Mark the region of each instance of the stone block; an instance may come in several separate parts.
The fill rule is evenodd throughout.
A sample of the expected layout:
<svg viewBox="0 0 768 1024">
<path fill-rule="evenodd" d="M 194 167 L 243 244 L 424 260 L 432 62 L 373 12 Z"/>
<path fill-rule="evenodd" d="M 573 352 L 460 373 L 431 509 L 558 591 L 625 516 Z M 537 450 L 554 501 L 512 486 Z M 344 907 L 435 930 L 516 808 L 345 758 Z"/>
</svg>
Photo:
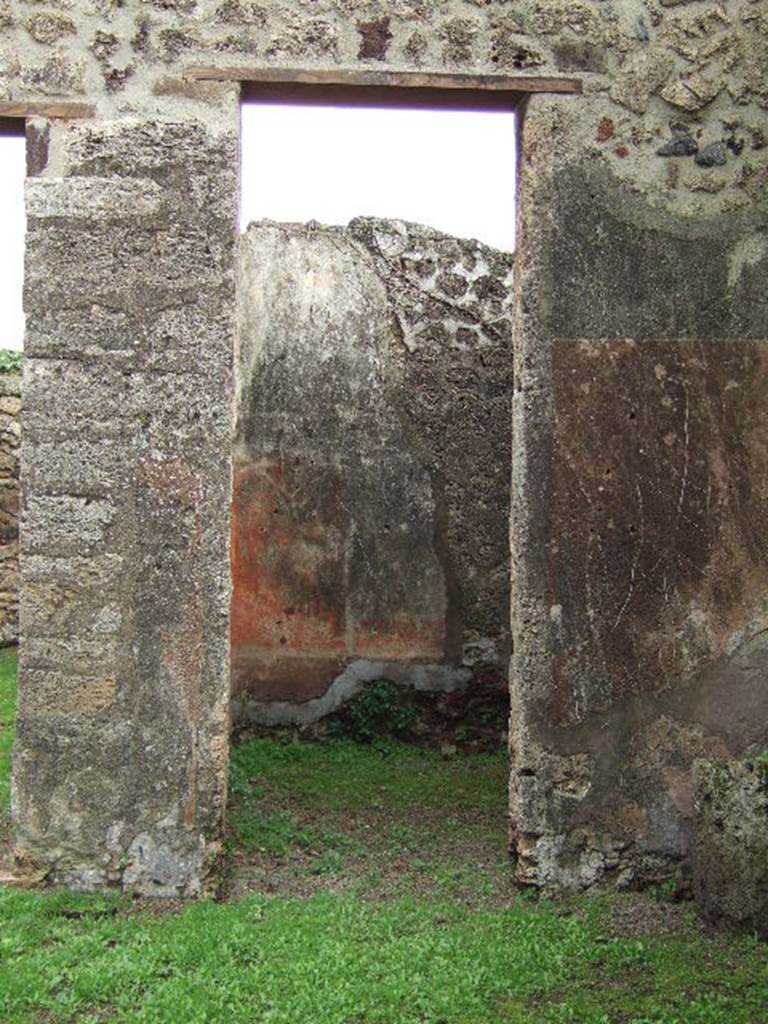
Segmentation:
<svg viewBox="0 0 768 1024">
<path fill-rule="evenodd" d="M 96 637 L 113 635 L 119 631 L 122 624 L 121 597 L 124 564 L 120 555 L 102 555 L 89 558 L 58 558 L 30 554 L 25 556 L 22 568 L 23 587 L 20 614 L 21 635 L 34 637 L 69 636 Z"/>
<path fill-rule="evenodd" d="M 109 497 L 118 492 L 126 481 L 126 476 L 130 462 L 130 451 L 126 452 L 126 446 L 115 439 L 49 442 L 35 441 L 25 436 L 22 442 L 22 456 L 27 492 L 31 494 L 38 492 L 55 495 L 73 494 L 92 497 Z"/>
<path fill-rule="evenodd" d="M 26 665 L 33 671 L 58 671 L 74 676 L 114 675 L 117 670 L 117 661 L 118 641 L 112 636 L 100 636 L 93 638 L 71 635 L 61 637 L 49 636 L 29 636 L 25 638 L 24 651 Z"/>
<path fill-rule="evenodd" d="M 52 719 L 77 717 L 107 711 L 115 702 L 117 691 L 116 677 L 107 674 L 93 675 L 80 675 L 50 670 L 46 671 L 27 669 L 27 684 L 26 713 Z"/>
<path fill-rule="evenodd" d="M 24 442 L 79 441 L 98 442 L 107 439 L 129 438 L 132 424 L 131 409 L 133 392 L 131 375 L 109 365 L 58 359 L 27 358 L 25 372 L 25 395 Z"/>
<path fill-rule="evenodd" d="M 30 554 L 63 555 L 80 555 L 93 553 L 105 549 L 117 511 L 114 502 L 108 498 L 99 499 L 76 496 L 32 494 L 27 500 L 26 511 L 27 522 L 30 528 L 26 551 Z"/>
<path fill-rule="evenodd" d="M 180 288 L 184 294 L 193 280 L 198 293 L 217 286 L 226 272 L 226 243 L 214 229 L 208 234 L 202 225 L 162 220 L 158 223 L 138 217 L 130 221 L 95 222 L 73 217 L 48 221 L 31 221 L 27 233 L 28 268 L 24 292 L 35 310 L 35 299 L 55 308 L 69 308 L 76 293 L 88 298 L 89 302 L 137 312 L 163 306 L 184 304 L 173 299 Z M 47 274 L 42 267 L 56 265 L 56 275 Z"/>
<path fill-rule="evenodd" d="M 163 205 L 163 189 L 154 181 L 142 179 L 118 179 L 94 177 L 52 179 L 38 178 L 27 179 L 25 195 L 27 217 L 31 220 L 43 220 L 53 218 L 71 218 L 115 221 L 155 215 L 161 212 Z"/>
<path fill-rule="evenodd" d="M 699 760 L 694 766 L 695 818 L 696 831 L 693 852 L 693 876 L 694 894 L 701 912 L 713 924 L 757 934 L 760 938 L 768 940 L 768 754 L 750 759 L 722 761 Z"/>
<path fill-rule="evenodd" d="M 20 398 L 21 392 L 21 374 L 20 370 L 12 370 L 14 371 L 0 372 L 0 394 L 4 397 L 15 397 Z"/>
</svg>

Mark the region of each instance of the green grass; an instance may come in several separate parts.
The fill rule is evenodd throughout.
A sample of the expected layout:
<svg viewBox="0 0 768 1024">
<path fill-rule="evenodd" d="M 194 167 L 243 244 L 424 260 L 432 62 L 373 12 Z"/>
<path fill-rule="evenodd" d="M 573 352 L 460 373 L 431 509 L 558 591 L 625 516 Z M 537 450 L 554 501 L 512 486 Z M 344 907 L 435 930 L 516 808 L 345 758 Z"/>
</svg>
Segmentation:
<svg viewBox="0 0 768 1024">
<path fill-rule="evenodd" d="M 130 1021 L 172 1024 L 206 1022 L 293 1024 L 502 1024 L 763 1024 L 768 1003 L 768 964 L 765 948 L 746 940 L 735 941 L 606 939 L 602 932 L 604 908 L 596 903 L 586 913 L 562 918 L 550 904 L 535 905 L 520 899 L 503 911 L 475 911 L 447 902 L 397 901 L 370 905 L 350 897 L 318 896 L 304 902 L 258 896 L 233 904 L 198 903 L 168 918 L 126 914 L 120 900 L 0 891 L 0 1019 L 6 1024 L 30 1024 L 37 1021 Z"/>
<path fill-rule="evenodd" d="M 0 650 L 0 834 L 8 822 L 10 809 L 11 755 L 15 734 L 16 680 L 16 670 L 17 658 L 15 649 Z"/>
<path fill-rule="evenodd" d="M 472 864 L 447 865 L 437 841 L 426 859 L 412 858 L 411 873 L 436 875 L 436 897 L 365 900 L 354 894 L 319 894 L 305 900 L 261 895 L 230 903 L 199 902 L 162 916 L 135 909 L 128 897 L 96 897 L 0 890 L 0 1023 L 5 1024 L 128 1024 L 583 1024 L 765 1024 L 768 1019 L 768 947 L 747 939 L 711 939 L 693 934 L 639 939 L 615 937 L 610 928 L 612 900 L 579 901 L 567 907 L 517 896 L 500 905 L 477 906 L 456 894 L 476 879 Z M 285 745 L 253 740 L 233 752 L 234 840 L 239 856 L 256 847 L 276 857 L 312 846 L 318 853 L 316 871 L 332 876 L 343 870 L 351 839 L 316 816 L 324 809 L 333 822 L 350 805 L 362 813 L 374 795 L 386 812 L 404 806 L 411 815 L 392 824 L 374 875 L 394 852 L 420 843 L 418 810 L 466 822 L 478 803 L 491 818 L 505 809 L 503 758 L 442 758 L 398 745 Z M 14 656 L 0 654 L 0 793 L 6 810 L 14 701 Z M 658 914 L 661 892 L 647 904 Z M 280 805 L 279 796 L 290 802 L 291 812 Z"/>
<path fill-rule="evenodd" d="M 392 741 L 359 744 L 346 739 L 322 743 L 285 743 L 256 739 L 242 743 L 232 751 L 228 851 L 261 852 L 261 870 L 278 882 L 280 892 L 309 894 L 307 887 L 293 884 L 308 874 L 342 878 L 344 887 L 354 886 L 359 894 L 407 895 L 416 889 L 446 896 L 448 874 L 453 880 L 452 893 L 488 895 L 485 868 L 456 873 L 459 863 L 488 861 L 488 850 L 478 853 L 478 840 L 492 843 L 491 858 L 497 861 L 495 890 L 508 887 L 508 863 L 506 851 L 506 758 L 499 754 L 444 759 L 439 754 Z M 422 860 L 426 866 L 414 876 L 411 862 Z M 467 850 L 467 835 L 476 846 Z M 434 857 L 436 850 L 442 855 L 443 863 Z M 238 857 L 240 868 L 247 858 Z"/>
<path fill-rule="evenodd" d="M 313 849 L 327 852 L 336 851 L 340 853 L 353 847 L 352 841 L 344 834 L 336 830 L 300 824 L 293 815 L 283 812 L 264 814 L 246 807 L 230 815 L 230 828 L 233 834 L 233 845 L 237 848 L 248 850 L 256 849 L 279 856 L 285 856 L 293 848 Z"/>
<path fill-rule="evenodd" d="M 280 744 L 265 739 L 248 741 L 232 751 L 231 785 L 234 796 L 248 793 L 253 785 L 266 784 L 273 793 L 289 795 L 317 809 L 332 811 L 384 807 L 440 809 L 448 807 L 496 813 L 502 822 L 507 803 L 508 762 L 504 753 L 485 754 L 445 759 L 438 753 L 390 741 L 381 741 L 368 745 L 339 740 L 321 744 Z"/>
</svg>

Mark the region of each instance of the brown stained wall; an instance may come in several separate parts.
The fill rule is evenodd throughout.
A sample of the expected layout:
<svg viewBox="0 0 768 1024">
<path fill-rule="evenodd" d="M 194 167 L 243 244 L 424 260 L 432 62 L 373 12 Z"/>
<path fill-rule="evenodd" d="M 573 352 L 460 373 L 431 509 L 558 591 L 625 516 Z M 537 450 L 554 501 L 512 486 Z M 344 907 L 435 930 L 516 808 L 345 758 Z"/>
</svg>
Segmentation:
<svg viewBox="0 0 768 1024">
<path fill-rule="evenodd" d="M 367 677 L 387 676 L 420 689 L 505 688 L 509 645 L 509 482 L 512 376 L 511 307 L 512 257 L 470 241 L 462 241 L 404 222 L 358 219 L 346 229 L 252 224 L 240 245 L 239 393 L 234 475 L 232 566 L 233 690 L 236 716 L 259 721 L 313 721 L 350 697 Z"/>
<path fill-rule="evenodd" d="M 0 371 L 0 645 L 14 644 L 18 638 L 18 555 L 19 447 L 21 412 L 21 374 L 18 370 Z"/>
<path fill-rule="evenodd" d="M 541 147 L 542 140 L 572 124 L 569 112 L 554 100 L 529 113 L 522 188 L 520 278 L 517 321 L 519 365 L 513 493 L 514 636 L 512 743 L 518 760 L 512 788 L 521 881 L 577 887 L 607 880 L 626 887 L 677 873 L 686 880 L 693 825 L 691 766 L 694 758 L 754 755 L 768 743 L 768 689 L 765 685 L 768 567 L 762 518 L 768 426 L 765 413 L 766 301 L 759 284 L 766 215 L 758 209 L 710 222 L 663 216 L 597 168 L 582 164 L 578 150 L 566 144 L 554 160 Z M 542 202 L 548 203 L 549 220 L 537 217 Z"/>
<path fill-rule="evenodd" d="M 764 674 L 768 654 L 759 636 L 766 626 L 768 575 L 761 523 L 767 465 L 763 441 L 768 429 L 763 391 L 768 350 L 764 343 L 650 340 L 559 343 L 554 378 L 556 459 L 551 512 L 557 542 L 551 547 L 552 599 L 553 650 L 551 689 L 536 711 L 536 724 L 563 756 L 590 749 L 595 760 L 590 792 L 573 813 L 572 823 L 618 835 L 645 860 L 684 853 L 689 844 L 693 806 L 688 768 L 693 757 L 734 755 L 762 748 L 767 733 Z"/>
<path fill-rule="evenodd" d="M 20 714 L 13 800 L 20 862 L 71 884 L 137 883 L 148 891 L 194 891 L 205 874 L 205 848 L 219 836 L 224 789 L 228 645 L 230 388 L 226 366 L 232 343 L 236 166 L 234 88 L 186 79 L 188 67 L 203 65 L 578 76 L 583 95 L 530 100 L 523 129 L 519 251 L 516 262 L 513 543 L 512 808 L 520 879 L 538 884 L 585 885 L 605 877 L 627 884 L 665 872 L 686 853 L 685 794 L 694 753 L 765 745 L 766 687 L 744 667 L 762 664 L 762 549 L 751 511 L 765 441 L 758 403 L 760 357 L 740 364 L 731 348 L 766 341 L 768 17 L 761 3 L 537 0 L 359 3 L 348 0 L 202 0 L 33 5 L 0 1 L 0 103 L 79 101 L 95 105 L 95 121 L 32 125 L 27 308 L 31 360 L 22 553 Z M 686 432 L 683 397 L 669 382 L 672 412 L 626 421 L 619 395 L 643 410 L 658 398 L 657 360 L 687 383 L 689 435 L 718 460 L 689 459 L 687 478 L 712 489 L 701 546 L 681 531 L 674 501 L 652 489 L 664 466 L 679 503 L 678 439 Z M 596 360 L 617 385 L 603 390 L 611 416 L 593 424 L 576 388 L 589 383 Z M 665 588 L 638 537 L 615 525 L 649 523 L 670 567 Z M 720 353 L 737 381 L 719 412 L 712 396 L 724 387 Z M 597 475 L 608 467 L 618 484 L 598 506 Z M 695 491 L 686 483 L 682 511 L 703 525 Z M 478 154 L 478 173 L 465 190 L 482 189 L 482 166 L 494 154 Z M 640 460 L 639 447 L 659 453 L 652 472 Z M 698 365 L 697 343 L 719 354 Z M 730 561 L 745 568 L 740 583 L 724 567 Z M 634 587 L 640 567 L 655 583 Z M 658 674 L 649 667 L 655 645 L 661 652 Z M 578 447 L 574 432 L 589 434 L 591 446 Z"/>
</svg>

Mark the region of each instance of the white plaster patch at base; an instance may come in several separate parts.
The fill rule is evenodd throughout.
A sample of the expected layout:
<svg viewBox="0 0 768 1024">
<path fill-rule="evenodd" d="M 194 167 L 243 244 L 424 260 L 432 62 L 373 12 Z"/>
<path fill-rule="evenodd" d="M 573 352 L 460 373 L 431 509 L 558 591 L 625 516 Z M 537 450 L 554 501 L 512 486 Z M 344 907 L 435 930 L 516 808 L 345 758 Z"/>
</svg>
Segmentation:
<svg viewBox="0 0 768 1024">
<path fill-rule="evenodd" d="M 199 895 L 202 887 L 202 878 L 205 853 L 204 836 L 199 836 L 196 846 L 182 850 L 175 849 L 170 841 L 174 834 L 169 834 L 166 842 L 145 832 L 135 837 L 128 850 L 128 862 L 123 873 L 123 887 L 134 887 L 141 895 L 164 898 L 173 898 L 181 896 L 195 897 Z"/>
</svg>

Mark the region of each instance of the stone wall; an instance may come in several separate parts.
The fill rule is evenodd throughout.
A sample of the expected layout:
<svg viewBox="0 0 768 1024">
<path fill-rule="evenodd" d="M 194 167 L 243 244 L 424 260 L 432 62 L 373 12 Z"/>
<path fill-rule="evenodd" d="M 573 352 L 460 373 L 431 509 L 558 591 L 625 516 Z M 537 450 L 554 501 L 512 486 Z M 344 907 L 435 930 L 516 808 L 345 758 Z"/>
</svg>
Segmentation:
<svg viewBox="0 0 768 1024">
<path fill-rule="evenodd" d="M 678 216 L 656 209 L 597 164 L 584 163 L 572 109 L 547 101 L 528 113 L 522 174 L 516 358 L 518 363 L 513 472 L 513 561 L 517 574 L 514 603 L 513 742 L 519 761 L 513 804 L 521 880 L 579 887 L 603 880 L 633 886 L 677 873 L 687 884 L 694 821 L 691 770 L 694 758 L 755 755 L 768 743 L 768 690 L 765 685 L 768 565 L 760 522 L 768 421 L 765 416 L 766 298 L 763 288 L 766 216 L 759 207 L 711 219 Z M 565 140 L 554 157 L 547 149 L 553 134 Z"/>
<path fill-rule="evenodd" d="M 133 0 L 117 4 L 102 0 L 32 3 L 4 1 L 0 5 L 0 99 L 59 97 L 95 101 L 102 116 L 143 112 L 144 116 L 194 116 L 201 108 L 216 109 L 216 86 L 184 83 L 182 70 L 196 65 L 439 70 L 487 74 L 566 75 L 583 78 L 586 102 L 580 103 L 579 133 L 582 156 L 606 165 L 613 177 L 647 194 L 655 205 L 696 216 L 747 208 L 764 194 L 768 156 L 765 112 L 768 101 L 768 13 L 760 0 L 648 0 L 642 3 L 616 0 L 402 0 Z"/>
<path fill-rule="evenodd" d="M 21 697 L 14 800 L 19 860 L 73 885 L 137 880 L 148 891 L 186 891 L 201 884 L 205 851 L 218 835 L 224 791 L 228 643 L 229 371 L 234 306 L 237 88 L 188 76 L 194 67 L 396 71 L 577 77 L 582 95 L 530 97 L 522 117 L 519 246 L 515 267 L 515 377 L 512 494 L 512 814 L 519 879 L 539 885 L 635 884 L 685 866 L 690 840 L 690 763 L 696 755 L 747 755 L 767 744 L 768 698 L 760 669 L 765 659 L 765 557 L 758 513 L 766 438 L 760 369 L 766 337 L 768 17 L 763 2 L 560 0 L 422 2 L 418 0 L 150 0 L 25 3 L 0 1 L 0 105 L 76 100 L 94 103 L 94 120 L 31 125 L 27 310 L 32 345 L 25 429 L 26 498 L 22 528 Z"/>
<path fill-rule="evenodd" d="M 359 219 L 346 229 L 252 224 L 240 244 L 238 421 L 235 445 L 232 565 L 233 690 L 237 718 L 270 722 L 310 722 L 335 709 L 369 679 L 387 677 L 422 690 L 505 687 L 509 648 L 509 467 L 511 455 L 512 346 L 511 341 L 512 257 L 470 241 L 460 241 L 413 224 Z"/>
<path fill-rule="evenodd" d="M 21 372 L 15 369 L 0 370 L 0 645 L 14 644 L 18 638 L 18 518 L 19 496 L 19 448 L 21 417 Z"/>
<path fill-rule="evenodd" d="M 199 892 L 219 835 L 225 803 L 228 719 L 228 566 L 236 180 L 236 97 L 230 93 L 229 117 L 215 125 L 133 121 L 55 124 L 48 140 L 49 159 L 27 183 L 25 419 L 22 440 L 23 511 L 21 529 L 20 689 L 12 797 L 18 869 L 81 889 L 121 882 L 145 893 L 165 896 Z"/>
</svg>

